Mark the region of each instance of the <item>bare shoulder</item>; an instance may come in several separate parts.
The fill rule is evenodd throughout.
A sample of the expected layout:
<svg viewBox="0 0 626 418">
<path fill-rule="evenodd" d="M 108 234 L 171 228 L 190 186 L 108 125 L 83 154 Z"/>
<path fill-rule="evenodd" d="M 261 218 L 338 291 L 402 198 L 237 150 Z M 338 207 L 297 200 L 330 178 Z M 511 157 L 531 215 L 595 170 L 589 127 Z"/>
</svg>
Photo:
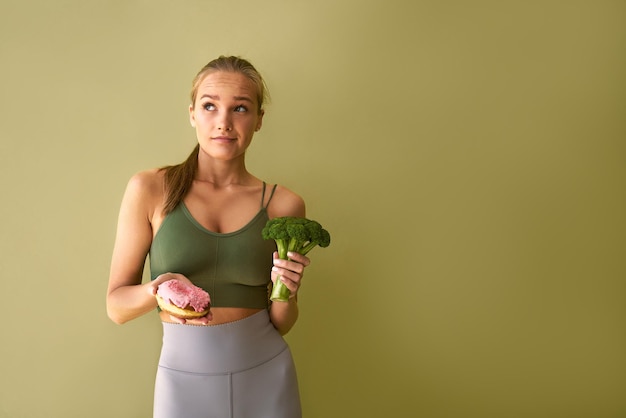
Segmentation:
<svg viewBox="0 0 626 418">
<path fill-rule="evenodd" d="M 133 175 L 128 181 L 124 197 L 124 201 L 138 209 L 150 214 L 154 213 L 156 208 L 163 204 L 164 192 L 164 175 L 162 170 L 156 169 L 152 169 L 139 172 Z"/>
<path fill-rule="evenodd" d="M 277 185 L 274 195 L 268 207 L 268 214 L 270 218 L 286 216 L 293 216 L 304 217 L 306 214 L 306 210 L 305 203 L 302 197 L 284 186 Z"/>
<path fill-rule="evenodd" d="M 163 171 L 158 169 L 152 169 L 135 173 L 130 179 L 127 186 L 128 189 L 136 193 L 140 193 L 146 195 L 158 194 L 163 192 L 164 176 Z"/>
</svg>

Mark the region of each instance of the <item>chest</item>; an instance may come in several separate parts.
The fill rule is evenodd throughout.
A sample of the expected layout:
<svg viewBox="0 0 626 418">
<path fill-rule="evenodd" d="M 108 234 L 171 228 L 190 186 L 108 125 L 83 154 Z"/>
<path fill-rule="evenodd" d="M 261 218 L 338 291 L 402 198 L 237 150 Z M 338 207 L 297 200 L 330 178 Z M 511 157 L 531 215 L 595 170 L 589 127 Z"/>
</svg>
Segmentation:
<svg viewBox="0 0 626 418">
<path fill-rule="evenodd" d="M 248 224 L 261 209 L 262 202 L 261 189 L 256 187 L 238 187 L 219 189 L 210 186 L 200 185 L 193 188 L 185 198 L 184 203 L 191 216 L 206 230 L 221 234 L 227 234 L 239 230 Z"/>
</svg>

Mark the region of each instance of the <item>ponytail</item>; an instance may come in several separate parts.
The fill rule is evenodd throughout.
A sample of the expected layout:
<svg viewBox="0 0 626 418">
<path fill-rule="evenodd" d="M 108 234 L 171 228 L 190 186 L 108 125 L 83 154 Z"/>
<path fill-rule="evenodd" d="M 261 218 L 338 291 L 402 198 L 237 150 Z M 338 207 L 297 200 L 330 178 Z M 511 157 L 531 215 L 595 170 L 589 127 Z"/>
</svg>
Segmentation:
<svg viewBox="0 0 626 418">
<path fill-rule="evenodd" d="M 161 168 L 164 172 L 164 184 L 166 197 L 163 211 L 165 216 L 173 211 L 181 202 L 191 188 L 196 172 L 198 164 L 199 143 L 185 161 L 180 164 Z"/>
</svg>

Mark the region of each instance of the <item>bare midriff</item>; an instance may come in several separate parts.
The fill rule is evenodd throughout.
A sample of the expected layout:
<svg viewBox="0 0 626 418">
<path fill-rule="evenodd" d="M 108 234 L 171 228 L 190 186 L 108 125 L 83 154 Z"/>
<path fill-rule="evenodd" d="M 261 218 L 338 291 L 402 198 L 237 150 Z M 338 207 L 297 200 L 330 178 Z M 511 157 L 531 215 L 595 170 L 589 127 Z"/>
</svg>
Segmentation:
<svg viewBox="0 0 626 418">
<path fill-rule="evenodd" d="M 196 325 L 203 325 L 210 326 L 223 324 L 240 320 L 260 312 L 263 309 L 251 308 L 225 307 L 211 307 L 212 320 L 207 324 L 203 324 L 201 321 L 192 319 L 187 320 L 186 323 Z M 161 311 L 159 315 L 163 322 L 176 323 L 167 312 Z"/>
</svg>

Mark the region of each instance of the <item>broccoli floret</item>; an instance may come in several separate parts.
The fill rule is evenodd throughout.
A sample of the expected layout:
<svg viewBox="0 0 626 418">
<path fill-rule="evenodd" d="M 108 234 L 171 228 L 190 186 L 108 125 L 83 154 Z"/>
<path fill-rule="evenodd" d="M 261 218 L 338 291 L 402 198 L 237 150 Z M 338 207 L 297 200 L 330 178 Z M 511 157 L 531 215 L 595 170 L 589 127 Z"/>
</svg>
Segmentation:
<svg viewBox="0 0 626 418">
<path fill-rule="evenodd" d="M 308 241 L 309 237 L 309 234 L 304 224 L 300 223 L 293 222 L 289 222 L 284 225 L 289 238 L 288 252 L 289 251 L 301 252 L 300 248 L 303 242 Z"/>
<path fill-rule="evenodd" d="M 287 259 L 287 253 L 288 249 L 289 239 L 290 238 L 285 225 L 287 218 L 274 218 L 267 222 L 266 226 L 262 229 L 262 235 L 264 239 L 272 239 L 276 241 L 279 257 L 283 259 Z"/>
<path fill-rule="evenodd" d="M 330 246 L 330 234 L 316 221 L 300 217 L 278 217 L 269 220 L 266 224 L 262 231 L 262 237 L 267 240 L 272 239 L 276 242 L 279 258 L 288 260 L 287 251 L 299 253 L 304 255 L 317 246 L 326 247 Z M 287 301 L 289 296 L 289 291 L 283 283 L 277 280 L 271 294 L 270 299 L 274 301 Z"/>
</svg>

